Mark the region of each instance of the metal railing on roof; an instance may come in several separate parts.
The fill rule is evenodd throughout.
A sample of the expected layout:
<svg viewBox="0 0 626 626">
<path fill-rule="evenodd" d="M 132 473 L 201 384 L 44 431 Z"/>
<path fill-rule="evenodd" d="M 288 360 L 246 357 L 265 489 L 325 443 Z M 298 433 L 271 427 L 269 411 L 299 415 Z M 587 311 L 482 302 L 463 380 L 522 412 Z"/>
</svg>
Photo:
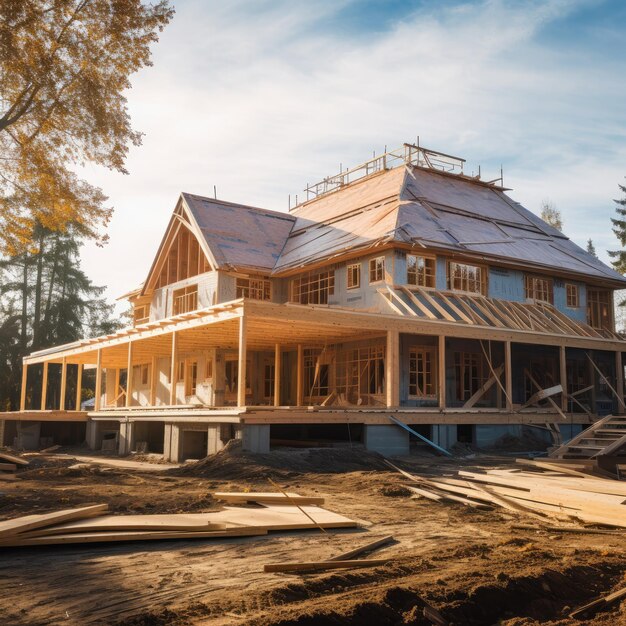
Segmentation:
<svg viewBox="0 0 626 626">
<path fill-rule="evenodd" d="M 462 175 L 465 162 L 462 158 L 428 149 L 414 144 L 405 143 L 402 147 L 391 151 L 386 151 L 382 154 L 349 169 L 343 170 L 338 174 L 324 178 L 321 182 L 306 186 L 305 191 L 307 201 L 342 188 L 363 178 L 384 170 L 392 169 L 403 164 L 408 164 L 420 167 Z"/>
</svg>

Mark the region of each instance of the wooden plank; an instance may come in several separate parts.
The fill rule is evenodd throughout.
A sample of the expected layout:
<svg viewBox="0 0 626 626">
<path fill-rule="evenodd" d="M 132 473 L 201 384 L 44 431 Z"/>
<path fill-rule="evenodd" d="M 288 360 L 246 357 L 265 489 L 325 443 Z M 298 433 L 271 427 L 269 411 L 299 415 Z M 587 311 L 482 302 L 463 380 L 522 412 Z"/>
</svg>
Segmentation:
<svg viewBox="0 0 626 626">
<path fill-rule="evenodd" d="M 178 371 L 178 333 L 173 330 L 171 340 L 171 350 L 170 373 L 170 405 L 176 405 L 176 391 Z"/>
<path fill-rule="evenodd" d="M 296 406 L 303 406 L 304 402 L 304 384 L 303 351 L 303 347 L 300 342 L 297 346 L 296 387 Z"/>
<path fill-rule="evenodd" d="M 264 565 L 264 572 L 268 573 L 287 572 L 310 571 L 320 571 L 332 569 L 349 569 L 381 566 L 389 563 L 392 559 L 358 559 L 354 560 L 342 560 L 314 562 L 282 563 L 273 563 Z"/>
<path fill-rule="evenodd" d="M 402 285 L 401 289 L 409 298 L 414 305 L 418 307 L 427 318 L 432 319 L 438 319 L 436 315 L 423 303 L 407 288 Z"/>
<path fill-rule="evenodd" d="M 351 550 L 330 558 L 329 561 L 344 561 L 353 559 L 365 553 L 370 552 L 378 548 L 386 545 L 394 541 L 394 537 L 390 535 L 371 542 Z"/>
<path fill-rule="evenodd" d="M 65 410 L 66 398 L 67 374 L 67 358 L 63 357 L 62 361 L 61 370 L 61 382 L 60 391 L 59 410 Z"/>
<path fill-rule="evenodd" d="M 150 532 L 134 531 L 79 533 L 38 537 L 25 537 L 17 536 L 0 541 L 0 547 L 10 548 L 24 546 L 100 543 L 145 541 L 164 540 L 178 540 L 201 539 L 207 540 L 228 537 L 245 537 L 266 535 L 268 531 L 260 528 L 250 528 L 242 526 L 242 527 L 213 531 L 156 531 Z"/>
<path fill-rule="evenodd" d="M 274 394 L 273 403 L 275 407 L 280 406 L 281 396 L 281 379 L 282 357 L 281 345 L 279 343 L 275 343 L 274 366 L 274 383 L 273 396 Z"/>
<path fill-rule="evenodd" d="M 512 372 L 512 346 L 510 341 L 506 341 L 504 342 L 505 388 L 506 407 L 508 411 L 513 411 L 513 404 L 512 399 L 513 395 Z"/>
<path fill-rule="evenodd" d="M 101 405 L 102 383 L 102 350 L 103 349 L 99 348 L 96 353 L 96 371 L 95 390 L 94 405 L 94 409 L 97 413 L 100 409 Z"/>
<path fill-rule="evenodd" d="M 227 502 L 236 503 L 256 502 L 260 503 L 289 504 L 290 500 L 299 504 L 314 505 L 323 505 L 325 500 L 323 497 L 305 496 L 290 492 L 287 493 L 288 497 L 281 493 L 271 492 L 215 492 L 211 495 L 217 499 Z"/>
<path fill-rule="evenodd" d="M 386 373 L 385 380 L 386 402 L 387 407 L 397 407 L 400 403 L 400 379 L 399 350 L 399 335 L 398 331 L 392 330 L 387 331 L 386 354 Z"/>
<path fill-rule="evenodd" d="M 238 407 L 244 407 L 246 404 L 246 380 L 247 374 L 246 370 L 247 366 L 247 321 L 245 316 L 241 316 L 239 320 L 238 358 L 237 402 Z"/>
<path fill-rule="evenodd" d="M 427 290 L 421 289 L 416 292 L 420 295 L 434 308 L 441 314 L 446 321 L 457 322 L 457 320 L 441 305 L 429 294 Z"/>
<path fill-rule="evenodd" d="M 607 607 L 621 599 L 626 597 L 626 587 L 580 607 L 568 615 L 573 619 L 578 619 L 586 615 L 590 615 L 602 609 Z"/>
<path fill-rule="evenodd" d="M 226 524 L 222 522 L 218 523 L 210 523 L 207 518 L 193 517 L 182 514 L 155 514 L 153 515 L 104 515 L 92 518 L 68 522 L 35 530 L 25 533 L 28 537 L 100 532 L 143 531 L 149 532 L 156 531 L 203 531 L 222 530 L 226 529 Z"/>
<path fill-rule="evenodd" d="M 75 411 L 81 411 L 82 387 L 83 365 L 78 363 L 77 368 L 76 395 L 75 404 Z"/>
<path fill-rule="evenodd" d="M 562 385 L 560 384 L 547 388 L 541 389 L 534 394 L 523 404 L 521 408 L 525 408 L 531 405 L 536 404 L 541 401 L 547 399 L 551 396 L 562 393 L 563 389 Z"/>
<path fill-rule="evenodd" d="M 127 370 L 126 387 L 126 391 L 125 406 L 130 407 L 132 403 L 133 381 L 133 341 L 128 341 L 127 360 Z"/>
<path fill-rule="evenodd" d="M 0 470 L 3 471 L 16 471 L 17 467 L 17 465 L 13 463 L 1 463 L 0 461 Z"/>
<path fill-rule="evenodd" d="M 95 516 L 100 516 L 109 506 L 105 504 L 100 504 L 78 508 L 65 510 L 44 514 L 39 514 L 6 520 L 0 523 L 0 538 L 10 537 L 28 531 L 68 521 L 89 518 Z"/>
<path fill-rule="evenodd" d="M 445 336 L 441 335 L 438 338 L 437 368 L 438 366 L 438 403 L 440 409 L 445 409 L 446 405 L 446 340 Z"/>
<path fill-rule="evenodd" d="M 0 452 L 0 460 L 1 460 L 20 465 L 25 466 L 29 465 L 29 461 L 19 456 L 15 456 L 5 452 Z"/>
</svg>

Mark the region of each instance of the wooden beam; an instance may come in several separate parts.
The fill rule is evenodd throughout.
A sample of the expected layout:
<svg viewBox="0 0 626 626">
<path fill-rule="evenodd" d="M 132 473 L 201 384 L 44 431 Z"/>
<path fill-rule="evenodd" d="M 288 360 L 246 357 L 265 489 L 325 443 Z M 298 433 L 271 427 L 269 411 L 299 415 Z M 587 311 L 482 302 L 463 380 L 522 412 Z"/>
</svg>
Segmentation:
<svg viewBox="0 0 626 626">
<path fill-rule="evenodd" d="M 176 405 L 176 390 L 178 367 L 177 369 L 178 334 L 175 330 L 172 334 L 171 354 L 170 373 L 170 405 Z"/>
<path fill-rule="evenodd" d="M 296 406 L 303 406 L 304 402 L 304 389 L 303 366 L 303 349 L 302 344 L 298 344 L 297 349 L 297 374 L 296 397 Z"/>
<path fill-rule="evenodd" d="M 77 368 L 76 394 L 75 410 L 80 411 L 81 407 L 82 387 L 83 364 L 78 364 Z"/>
<path fill-rule="evenodd" d="M 624 373 L 622 355 L 621 351 L 616 351 L 615 354 L 616 381 L 617 392 L 620 403 L 624 406 Z"/>
<path fill-rule="evenodd" d="M 237 403 L 238 407 L 244 407 L 246 404 L 246 367 L 247 363 L 246 338 L 246 318 L 242 315 L 239 320 L 238 362 Z"/>
<path fill-rule="evenodd" d="M 275 343 L 275 347 L 274 380 L 274 406 L 278 407 L 280 404 L 281 397 L 280 397 L 281 379 L 282 355 L 280 343 Z"/>
<path fill-rule="evenodd" d="M 441 335 L 438 338 L 438 356 L 437 360 L 438 366 L 438 384 L 439 406 L 441 408 L 445 408 L 446 404 L 446 371 L 445 354 L 446 340 L 445 336 Z"/>
<path fill-rule="evenodd" d="M 522 408 L 535 404 L 552 396 L 557 394 L 561 394 L 563 391 L 562 385 L 560 384 L 555 386 L 539 390 L 528 399 L 521 407 Z"/>
<path fill-rule="evenodd" d="M 567 380 L 566 351 L 566 347 L 563 345 L 559 347 L 560 371 L 560 381 L 562 389 L 561 400 L 561 411 L 566 412 L 568 408 L 568 399 Z"/>
<path fill-rule="evenodd" d="M 20 398 L 20 410 L 24 411 L 26 407 L 26 397 L 27 381 L 28 365 L 23 362 L 22 369 L 21 395 Z"/>
<path fill-rule="evenodd" d="M 387 407 L 396 407 L 400 405 L 399 374 L 399 333 L 395 330 L 389 330 L 387 334 L 386 359 L 385 387 L 386 391 L 386 403 Z"/>
<path fill-rule="evenodd" d="M 47 395 L 48 377 L 48 366 L 49 366 L 48 362 L 44 362 L 43 365 L 42 379 L 41 398 L 41 409 L 42 411 L 46 410 Z"/>
<path fill-rule="evenodd" d="M 67 364 L 66 357 L 63 357 L 61 368 L 61 382 L 60 397 L 59 408 L 61 411 L 65 410 L 66 398 L 67 370 Z"/>
<path fill-rule="evenodd" d="M 513 411 L 513 404 L 512 400 L 513 396 L 512 369 L 512 345 L 510 341 L 504 341 L 505 371 L 505 388 L 506 406 L 508 411 Z"/>
<path fill-rule="evenodd" d="M 94 407 L 95 411 L 99 411 L 101 404 L 102 377 L 102 349 L 98 349 L 97 354 L 96 373 L 95 388 Z"/>
<path fill-rule="evenodd" d="M 133 343 L 131 340 L 128 344 L 127 359 L 127 372 L 126 391 L 125 406 L 130 407 L 132 403 L 133 367 Z"/>
<path fill-rule="evenodd" d="M 158 360 L 156 356 L 151 356 L 150 375 L 150 397 L 149 401 L 151 407 L 156 405 L 156 392 L 157 374 L 157 370 Z"/>
</svg>

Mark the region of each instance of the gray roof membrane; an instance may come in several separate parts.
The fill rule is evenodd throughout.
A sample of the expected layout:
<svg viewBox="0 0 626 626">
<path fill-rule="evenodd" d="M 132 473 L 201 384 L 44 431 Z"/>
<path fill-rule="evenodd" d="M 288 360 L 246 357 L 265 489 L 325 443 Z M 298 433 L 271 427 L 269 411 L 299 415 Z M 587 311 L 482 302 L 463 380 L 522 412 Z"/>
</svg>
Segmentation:
<svg viewBox="0 0 626 626">
<path fill-rule="evenodd" d="M 340 256 L 349 251 L 364 250 L 389 242 L 414 243 L 429 249 L 460 252 L 497 265 L 497 257 L 522 266 L 565 271 L 580 275 L 581 279 L 592 277 L 626 284 L 626 279 L 498 189 L 473 180 L 412 166 L 405 166 L 382 172 L 352 183 L 344 188 L 298 206 L 288 214 L 219 201 L 189 194 L 182 194 L 219 266 L 254 268 L 276 274 Z"/>
</svg>

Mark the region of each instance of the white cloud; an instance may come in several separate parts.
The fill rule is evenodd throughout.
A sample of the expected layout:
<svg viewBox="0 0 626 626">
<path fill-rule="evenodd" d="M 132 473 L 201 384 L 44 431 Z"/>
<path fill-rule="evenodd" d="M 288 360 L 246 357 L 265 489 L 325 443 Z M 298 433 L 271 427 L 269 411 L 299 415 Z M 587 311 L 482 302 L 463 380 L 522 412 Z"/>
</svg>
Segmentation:
<svg viewBox="0 0 626 626">
<path fill-rule="evenodd" d="M 609 221 L 617 186 L 626 173 L 624 140 L 626 87 L 621 79 L 625 64 L 618 56 L 601 60 L 591 51 L 542 40 L 543 29 L 585 4 L 571 1 L 519 2 L 488 1 L 451 6 L 434 3 L 374 32 L 351 32 L 336 21 L 348 1 L 296 2 L 196 2 L 177 2 L 177 14 L 155 48 L 154 65 L 137 76 L 128 98 L 135 126 L 146 134 L 143 147 L 131 150 L 126 177 L 89 169 L 86 175 L 108 193 L 117 210 L 110 229 L 111 243 L 103 249 L 87 248 L 84 267 L 97 283 L 108 285 L 111 296 L 123 293 L 143 280 L 180 190 L 211 195 L 215 184 L 220 198 L 281 210 L 287 209 L 287 196 L 344 166 L 358 164 L 387 145 L 391 148 L 420 135 L 422 144 L 468 158 L 470 172 L 482 162 L 484 175 L 496 177 L 503 162 L 506 182 L 516 187 L 511 196 L 537 212 L 542 198 L 550 198 L 564 214 L 567 234 L 581 244 L 591 235 L 599 250 L 612 246 Z"/>
</svg>

